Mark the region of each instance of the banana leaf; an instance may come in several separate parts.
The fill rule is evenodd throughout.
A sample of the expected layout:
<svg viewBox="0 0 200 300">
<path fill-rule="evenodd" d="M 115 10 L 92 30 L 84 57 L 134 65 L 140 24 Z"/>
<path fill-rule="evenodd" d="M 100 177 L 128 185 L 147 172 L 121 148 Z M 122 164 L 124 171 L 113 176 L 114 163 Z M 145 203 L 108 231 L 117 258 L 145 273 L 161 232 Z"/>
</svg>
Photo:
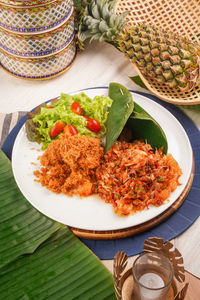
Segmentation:
<svg viewBox="0 0 200 300">
<path fill-rule="evenodd" d="M 126 141 L 130 141 L 138 139 L 142 139 L 147 142 L 155 149 L 163 148 L 163 153 L 167 153 L 168 148 L 168 144 L 167 139 L 164 132 L 159 124 L 141 107 L 133 101 L 131 93 L 127 89 L 121 85 L 116 83 L 111 83 L 109 87 L 109 96 L 113 101 L 109 114 L 107 123 L 106 144 L 105 153 L 111 148 L 113 144 L 121 134 L 122 139 L 125 139 L 122 136 L 124 132 L 126 132 L 124 135 L 128 134 L 131 137 Z M 129 131 L 126 130 L 128 127 Z"/>
<path fill-rule="evenodd" d="M 135 84 L 139 86 L 148 90 L 146 86 L 140 77 L 141 76 L 136 75 L 138 76 L 129 77 Z"/>
<path fill-rule="evenodd" d="M 121 84 L 115 83 L 110 83 L 109 88 L 109 96 L 113 101 L 111 108 L 110 108 L 107 122 L 106 143 L 105 149 L 105 153 L 111 148 L 113 144 L 119 136 L 123 129 L 129 117 L 133 110 L 134 104 L 131 93 L 123 86 Z"/>
<path fill-rule="evenodd" d="M 142 139 L 146 141 L 155 149 L 159 149 L 163 146 L 163 153 L 167 153 L 168 148 L 168 144 L 167 139 L 164 132 L 158 123 L 141 107 L 136 103 L 135 102 L 133 112 L 130 117 L 127 123 L 127 127 L 131 129 L 132 137 L 133 140 L 139 139 L 143 138 Z"/>
<path fill-rule="evenodd" d="M 111 274 L 90 250 L 71 232 L 69 228 L 51 220 L 43 215 L 31 206 L 18 189 L 13 176 L 10 161 L 0 149 L 0 221 L 0 299 L 25 300 L 72 299 L 90 299 L 109 300 L 116 299 L 114 292 L 113 278 Z"/>
<path fill-rule="evenodd" d="M 175 105 L 182 110 L 184 112 L 185 112 L 184 109 L 192 110 L 196 111 L 200 111 L 200 104 L 195 104 L 197 105 Z"/>
<path fill-rule="evenodd" d="M 0 269 L 0 291 L 1 299 L 13 300 L 17 299 L 46 300 L 64 299 L 68 300 L 75 299 L 85 300 L 90 299 L 101 300 L 105 299 L 109 300 L 116 299 L 114 292 L 113 278 L 111 274 L 89 249 L 79 241 L 67 227 L 63 227 L 53 234 L 47 241 L 40 245 L 36 252 L 30 255 L 26 255 Z"/>
<path fill-rule="evenodd" d="M 1 149 L 0 151 L 0 226 L 0 268 L 6 264 L 14 260 L 19 256 L 28 253 L 33 253 L 35 249 L 53 233 L 59 229 L 61 225 L 44 216 L 31 206 L 28 201 L 24 198 L 15 182 L 12 171 L 10 162 Z"/>
</svg>

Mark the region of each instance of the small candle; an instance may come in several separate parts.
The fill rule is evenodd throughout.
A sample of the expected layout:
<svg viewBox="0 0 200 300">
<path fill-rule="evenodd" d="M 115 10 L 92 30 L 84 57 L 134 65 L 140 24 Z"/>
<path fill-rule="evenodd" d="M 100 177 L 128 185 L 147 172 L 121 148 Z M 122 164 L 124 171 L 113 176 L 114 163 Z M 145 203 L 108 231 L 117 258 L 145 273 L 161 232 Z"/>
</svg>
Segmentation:
<svg viewBox="0 0 200 300">
<path fill-rule="evenodd" d="M 139 256 L 135 261 L 133 265 L 133 269 L 134 289 L 133 294 L 134 292 L 134 299 L 147 300 L 166 300 L 167 296 L 173 276 L 173 269 L 171 264 L 168 258 L 159 253 L 155 252 L 149 253 L 144 253 Z"/>
<path fill-rule="evenodd" d="M 142 275 L 139 279 L 139 282 L 143 285 L 148 288 L 156 289 L 159 288 L 163 288 L 165 285 L 163 279 L 157 274 L 150 272 L 152 273 L 146 273 Z"/>
</svg>

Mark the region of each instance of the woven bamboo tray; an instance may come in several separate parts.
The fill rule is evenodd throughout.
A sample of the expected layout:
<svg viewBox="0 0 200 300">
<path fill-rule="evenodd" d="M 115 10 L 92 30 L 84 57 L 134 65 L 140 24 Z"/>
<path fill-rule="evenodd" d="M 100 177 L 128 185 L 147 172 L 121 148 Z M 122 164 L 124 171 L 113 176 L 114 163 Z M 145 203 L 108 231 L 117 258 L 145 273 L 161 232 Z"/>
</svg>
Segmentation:
<svg viewBox="0 0 200 300">
<path fill-rule="evenodd" d="M 118 0 L 115 13 L 120 14 L 127 10 L 131 12 L 127 16 L 128 20 L 128 25 L 132 26 L 144 23 L 155 26 L 164 30 L 174 32 L 195 42 L 200 43 L 200 4 L 199 0 Z M 138 74 L 148 89 L 159 98 L 167 102 L 180 105 L 192 105 L 200 103 L 200 86 L 189 92 L 185 92 L 170 88 L 167 86 L 160 84 L 154 80 L 149 78 L 145 78 L 135 64 L 134 66 Z"/>
</svg>

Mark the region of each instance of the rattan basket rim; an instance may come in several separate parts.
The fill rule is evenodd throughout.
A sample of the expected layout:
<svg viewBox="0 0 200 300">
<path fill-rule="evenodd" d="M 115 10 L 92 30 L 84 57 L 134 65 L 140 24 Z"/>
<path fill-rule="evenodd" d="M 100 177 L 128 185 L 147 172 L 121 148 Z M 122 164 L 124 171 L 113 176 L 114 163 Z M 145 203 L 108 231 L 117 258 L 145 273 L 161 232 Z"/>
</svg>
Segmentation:
<svg viewBox="0 0 200 300">
<path fill-rule="evenodd" d="M 157 91 L 156 92 L 154 88 L 152 88 L 152 85 L 150 85 L 148 80 L 144 77 L 138 68 L 134 63 L 133 66 L 145 85 L 149 91 L 160 99 L 166 102 L 171 103 L 177 105 L 188 105 L 192 106 L 193 105 L 200 104 L 200 96 L 199 99 L 190 101 L 185 100 L 181 100 L 181 98 L 173 98 L 169 96 L 165 95 L 163 95 Z"/>
</svg>

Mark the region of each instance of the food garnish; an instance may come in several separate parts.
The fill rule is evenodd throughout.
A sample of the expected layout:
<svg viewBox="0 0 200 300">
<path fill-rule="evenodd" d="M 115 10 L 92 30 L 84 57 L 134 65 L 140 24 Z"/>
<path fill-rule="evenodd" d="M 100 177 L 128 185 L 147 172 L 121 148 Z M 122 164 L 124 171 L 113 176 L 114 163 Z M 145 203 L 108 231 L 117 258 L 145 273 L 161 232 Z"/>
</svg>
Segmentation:
<svg viewBox="0 0 200 300">
<path fill-rule="evenodd" d="M 92 131 L 97 133 L 98 132 L 101 130 L 101 126 L 99 122 L 98 121 L 94 119 L 88 118 L 87 123 L 87 128 Z"/>
<path fill-rule="evenodd" d="M 78 134 L 78 132 L 76 128 L 76 127 L 71 124 L 69 124 L 65 126 L 64 129 L 64 133 L 68 133 L 67 134 L 72 136 Z"/>
<path fill-rule="evenodd" d="M 105 152 L 107 152 L 119 136 L 134 108 L 134 104 L 131 93 L 123 86 L 117 83 L 110 83 L 109 88 L 109 93 L 108 91 L 109 96 L 113 101 L 112 105 L 109 112 L 107 123 L 106 141 Z"/>
<path fill-rule="evenodd" d="M 156 206 L 161 206 L 169 197 L 172 192 L 180 185 L 179 181 L 182 171 L 171 154 L 163 155 L 162 149 L 154 151 L 150 145 L 141 141 L 134 141 L 133 143 L 121 142 L 117 141 L 107 153 L 96 171 L 96 187 L 98 195 L 106 202 L 112 204 L 115 212 L 120 215 L 128 215 L 147 208 L 151 205 Z"/>
<path fill-rule="evenodd" d="M 97 96 L 92 99 L 88 97 L 85 93 L 79 93 L 81 94 L 73 95 L 61 94 L 60 98 L 53 101 L 49 104 L 45 104 L 40 106 L 33 112 L 27 114 L 26 129 L 28 139 L 42 144 L 42 150 L 46 149 L 49 144 L 62 133 L 66 125 L 70 125 L 77 129 L 78 134 L 97 138 L 104 136 L 106 131 L 106 123 L 108 114 L 108 110 L 112 104 L 112 100 L 108 97 L 104 96 Z"/>
<path fill-rule="evenodd" d="M 162 148 L 163 153 L 166 154 L 168 149 L 168 144 L 166 136 L 163 130 L 159 124 L 139 105 L 135 103 L 133 112 L 132 113 L 127 123 L 127 126 L 130 130 L 131 128 L 132 140 L 141 139 L 142 139 L 148 142 L 154 149 L 158 149 Z"/>
<path fill-rule="evenodd" d="M 168 145 L 166 136 L 160 125 L 140 106 L 136 103 L 135 101 L 133 105 L 132 95 L 126 88 L 121 85 L 117 83 L 110 83 L 109 88 L 109 96 L 113 101 L 108 117 L 107 126 L 106 139 L 106 143 L 105 152 L 108 151 L 119 136 L 124 128 L 128 128 L 131 133 L 131 137 L 128 141 L 132 141 L 136 139 L 142 139 L 150 144 L 155 149 L 160 149 L 162 146 L 163 153 L 167 154 Z"/>
<path fill-rule="evenodd" d="M 71 108 L 72 112 L 77 113 L 75 114 L 81 115 L 82 114 L 82 110 L 81 106 L 79 102 L 76 101 L 72 103 Z"/>
<path fill-rule="evenodd" d="M 50 134 L 49 132 L 51 138 L 54 138 L 60 134 L 64 129 L 66 125 L 64 122 L 59 121 L 58 120 L 52 128 L 51 127 Z"/>
</svg>

